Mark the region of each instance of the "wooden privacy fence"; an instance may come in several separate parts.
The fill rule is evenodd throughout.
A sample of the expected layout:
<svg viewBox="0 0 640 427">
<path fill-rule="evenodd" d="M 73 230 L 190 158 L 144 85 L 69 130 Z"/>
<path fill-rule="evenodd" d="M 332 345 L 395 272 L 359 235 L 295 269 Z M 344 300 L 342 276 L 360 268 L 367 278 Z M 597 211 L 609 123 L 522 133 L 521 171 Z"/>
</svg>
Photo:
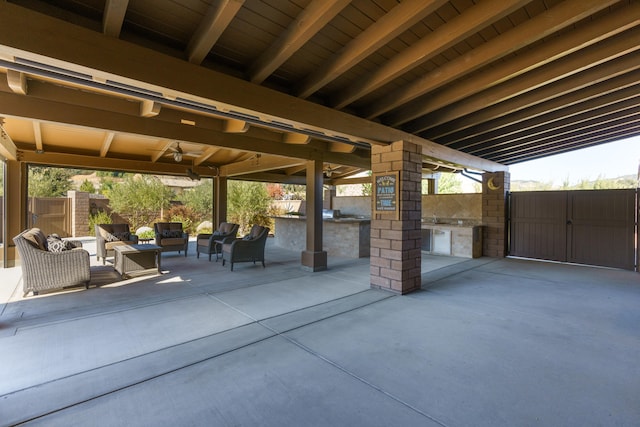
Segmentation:
<svg viewBox="0 0 640 427">
<path fill-rule="evenodd" d="M 69 198 L 37 197 L 32 197 L 28 199 L 28 220 L 27 218 L 28 227 L 39 227 L 46 235 L 55 233 L 63 237 L 67 237 L 72 236 L 71 223 L 71 202 Z"/>
<path fill-rule="evenodd" d="M 637 189 L 623 190 L 550 191 L 530 192 L 515 192 L 510 194 L 509 254 L 515 256 L 611 267 L 632 270 L 637 269 L 637 218 L 638 207 Z"/>
</svg>

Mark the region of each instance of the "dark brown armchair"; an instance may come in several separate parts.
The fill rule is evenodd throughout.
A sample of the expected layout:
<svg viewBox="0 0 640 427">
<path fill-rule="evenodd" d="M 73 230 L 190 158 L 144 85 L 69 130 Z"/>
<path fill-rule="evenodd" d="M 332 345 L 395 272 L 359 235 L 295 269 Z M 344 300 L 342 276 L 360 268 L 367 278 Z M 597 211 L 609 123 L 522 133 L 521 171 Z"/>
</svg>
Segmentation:
<svg viewBox="0 0 640 427">
<path fill-rule="evenodd" d="M 233 272 L 233 264 L 239 262 L 251 262 L 261 261 L 264 269 L 265 265 L 264 258 L 266 242 L 270 228 L 257 225 L 253 225 L 249 234 L 242 238 L 227 242 L 222 245 L 223 267 L 226 261 L 230 262 L 230 268 Z"/>
<path fill-rule="evenodd" d="M 221 222 L 217 230 L 212 233 L 202 233 L 198 234 L 196 239 L 197 243 L 196 247 L 197 253 L 197 259 L 201 253 L 208 254 L 210 262 L 211 260 L 211 255 L 215 253 L 217 262 L 219 252 L 221 254 L 221 243 L 215 243 L 228 239 L 232 239 L 236 238 L 239 227 L 238 224 L 233 223 Z"/>
<path fill-rule="evenodd" d="M 114 247 L 118 245 L 134 244 L 138 244 L 138 236 L 130 232 L 130 228 L 128 224 L 125 223 L 121 224 L 95 224 L 96 248 L 96 257 L 98 261 L 102 258 L 103 266 L 107 256 L 114 256 Z"/>
<path fill-rule="evenodd" d="M 182 223 L 178 222 L 160 222 L 154 224 L 155 236 L 155 243 L 162 248 L 162 252 L 175 251 L 179 252 L 184 251 L 185 258 L 187 254 L 189 238 L 189 235 L 183 231 Z"/>
</svg>

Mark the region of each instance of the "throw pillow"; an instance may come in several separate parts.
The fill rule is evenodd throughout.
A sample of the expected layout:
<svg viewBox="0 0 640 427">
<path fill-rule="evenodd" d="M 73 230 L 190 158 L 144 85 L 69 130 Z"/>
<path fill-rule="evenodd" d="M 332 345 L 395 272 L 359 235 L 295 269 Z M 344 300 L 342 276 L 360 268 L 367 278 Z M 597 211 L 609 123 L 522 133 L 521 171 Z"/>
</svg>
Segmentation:
<svg viewBox="0 0 640 427">
<path fill-rule="evenodd" d="M 162 235 L 163 238 L 175 238 L 182 237 L 182 231 L 178 230 L 163 230 Z"/>
<path fill-rule="evenodd" d="M 62 240 L 59 236 L 55 235 L 51 235 L 47 237 L 47 244 L 49 252 L 61 252 L 73 249 L 74 247 L 72 243 L 68 241 Z"/>
<path fill-rule="evenodd" d="M 253 240 L 253 236 L 252 238 L 251 234 L 249 234 L 245 236 L 244 235 L 243 240 L 247 241 L 252 240 Z"/>
<path fill-rule="evenodd" d="M 125 232 L 115 232 L 111 234 L 116 238 L 117 241 L 126 241 L 130 240 L 130 232 Z"/>
</svg>

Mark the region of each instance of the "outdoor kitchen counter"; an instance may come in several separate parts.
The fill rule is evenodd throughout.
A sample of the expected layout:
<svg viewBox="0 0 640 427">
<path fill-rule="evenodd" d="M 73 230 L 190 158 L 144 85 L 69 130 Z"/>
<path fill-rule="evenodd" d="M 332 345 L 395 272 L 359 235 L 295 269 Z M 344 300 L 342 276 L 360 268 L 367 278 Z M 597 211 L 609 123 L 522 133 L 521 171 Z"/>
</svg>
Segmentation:
<svg viewBox="0 0 640 427">
<path fill-rule="evenodd" d="M 483 226 L 476 223 L 471 223 L 463 222 L 461 225 L 456 222 L 451 223 L 431 222 L 424 220 L 421 225 L 423 231 L 422 236 L 422 249 L 428 253 L 447 255 L 470 258 L 482 257 L 483 235 Z"/>
<path fill-rule="evenodd" d="M 329 256 L 337 256 L 355 258 L 366 257 L 370 256 L 370 219 L 354 217 L 323 218 L 323 248 Z M 306 250 L 306 217 L 302 216 L 286 215 L 274 217 L 275 224 L 274 241 L 275 245 L 286 248 L 302 251 Z"/>
</svg>

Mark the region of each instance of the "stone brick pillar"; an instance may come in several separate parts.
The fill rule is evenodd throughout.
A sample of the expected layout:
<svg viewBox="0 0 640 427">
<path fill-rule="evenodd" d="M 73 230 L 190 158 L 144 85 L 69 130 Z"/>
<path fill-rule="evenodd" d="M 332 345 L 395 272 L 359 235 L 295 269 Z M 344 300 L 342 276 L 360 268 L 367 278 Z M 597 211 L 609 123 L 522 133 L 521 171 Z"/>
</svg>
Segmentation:
<svg viewBox="0 0 640 427">
<path fill-rule="evenodd" d="M 422 158 L 420 146 L 406 141 L 399 141 L 387 146 L 372 146 L 372 174 L 398 172 L 399 188 L 398 212 L 376 212 L 376 194 L 372 195 L 371 246 L 370 267 L 370 275 L 371 287 L 388 290 L 402 294 L 420 289 L 421 285 L 421 172 Z M 374 182 L 372 193 L 375 193 L 376 186 Z"/>
<path fill-rule="evenodd" d="M 90 195 L 86 192 L 74 191 L 68 191 L 67 196 L 71 202 L 71 233 L 73 237 L 89 236 Z"/>
<path fill-rule="evenodd" d="M 490 257 L 497 257 L 501 258 L 507 256 L 507 231 L 508 205 L 507 200 L 510 187 L 510 176 L 508 172 L 496 172 L 494 173 L 484 173 L 482 187 L 482 221 L 484 225 L 483 232 L 483 255 Z"/>
</svg>

